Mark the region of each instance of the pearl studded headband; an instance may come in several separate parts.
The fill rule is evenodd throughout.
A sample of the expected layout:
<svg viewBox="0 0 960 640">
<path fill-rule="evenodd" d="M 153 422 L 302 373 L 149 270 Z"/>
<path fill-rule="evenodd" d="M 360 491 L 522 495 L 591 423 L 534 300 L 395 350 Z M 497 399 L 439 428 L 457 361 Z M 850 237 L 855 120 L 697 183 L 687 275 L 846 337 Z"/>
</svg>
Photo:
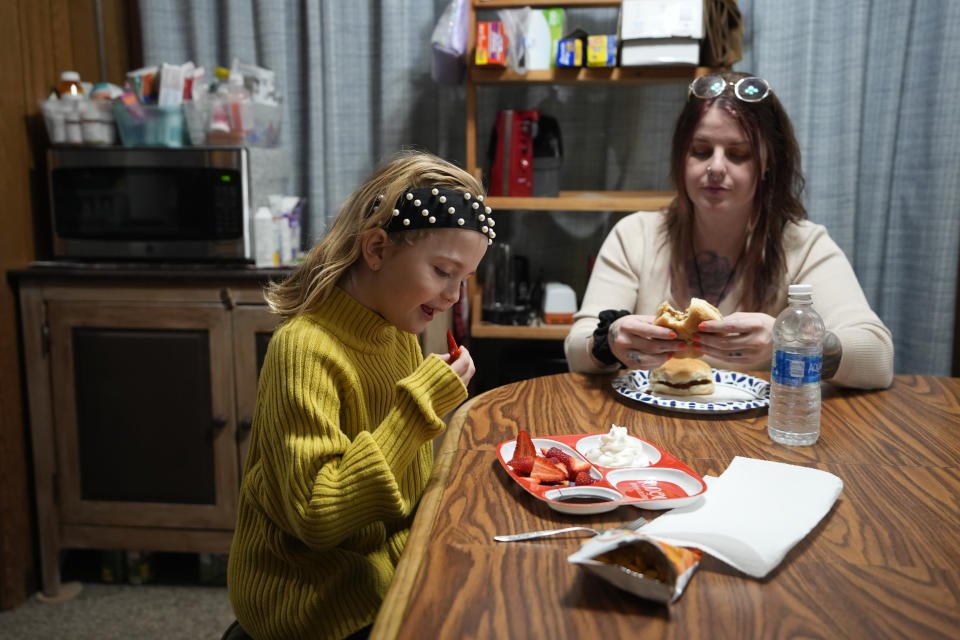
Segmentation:
<svg viewBox="0 0 960 640">
<path fill-rule="evenodd" d="M 452 189 L 432 187 L 407 189 L 397 200 L 389 220 L 384 229 L 389 232 L 417 229 L 442 228 L 458 228 L 474 230 L 487 236 L 489 245 L 496 236 L 494 229 L 495 221 L 491 216 L 491 208 L 483 203 L 483 195 L 476 195 Z"/>
</svg>

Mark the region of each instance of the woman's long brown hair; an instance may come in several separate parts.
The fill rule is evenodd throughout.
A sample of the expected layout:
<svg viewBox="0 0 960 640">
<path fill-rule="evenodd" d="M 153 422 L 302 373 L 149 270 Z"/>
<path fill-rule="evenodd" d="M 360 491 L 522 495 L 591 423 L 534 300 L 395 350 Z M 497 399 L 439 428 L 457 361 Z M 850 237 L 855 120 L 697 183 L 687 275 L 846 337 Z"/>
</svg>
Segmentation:
<svg viewBox="0 0 960 640">
<path fill-rule="evenodd" d="M 715 105 L 722 109 L 740 124 L 748 140 L 753 160 L 759 174 L 754 201 L 756 206 L 748 225 L 743 251 L 736 265 L 738 278 L 744 281 L 739 307 L 755 312 L 774 299 L 786 265 L 783 244 L 783 234 L 786 223 L 800 221 L 808 216 L 800 198 L 805 182 L 802 172 L 800 152 L 789 117 L 773 91 L 760 102 L 750 103 L 738 100 L 729 86 L 720 96 L 710 99 L 701 99 L 691 94 L 677 121 L 671 149 L 671 179 L 678 194 L 667 208 L 665 223 L 666 241 L 671 253 L 671 272 L 675 284 L 689 297 L 686 274 L 687 267 L 694 258 L 692 240 L 694 216 L 693 205 L 685 186 L 686 161 L 696 127 L 708 109 Z M 727 83 L 751 75 L 738 72 L 725 72 L 719 74 Z"/>
<path fill-rule="evenodd" d="M 265 299 L 272 310 L 287 320 L 300 312 L 310 311 L 323 301 L 346 271 L 360 256 L 362 237 L 366 231 L 385 226 L 392 213 L 393 205 L 406 189 L 424 186 L 458 189 L 476 194 L 484 194 L 481 184 L 467 172 L 434 155 L 419 151 L 405 151 L 397 154 L 382 166 L 346 200 L 340 209 L 336 219 L 326 236 L 308 252 L 304 262 L 285 281 L 269 283 L 265 291 Z M 421 231 L 401 231 L 407 236 Z M 382 206 L 374 206 L 381 195 Z"/>
</svg>

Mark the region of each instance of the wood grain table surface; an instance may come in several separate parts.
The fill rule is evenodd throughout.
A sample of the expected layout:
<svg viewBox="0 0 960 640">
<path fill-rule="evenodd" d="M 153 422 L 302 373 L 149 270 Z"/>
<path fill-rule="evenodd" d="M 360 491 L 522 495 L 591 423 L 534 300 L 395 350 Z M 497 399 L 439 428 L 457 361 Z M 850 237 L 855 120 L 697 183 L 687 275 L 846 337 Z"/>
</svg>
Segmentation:
<svg viewBox="0 0 960 640">
<path fill-rule="evenodd" d="M 559 374 L 508 384 L 470 399 L 453 414 L 405 551 L 373 629 L 372 638 L 533 638 L 602 640 L 630 638 L 960 638 L 960 379 L 898 374 L 891 389 L 878 391 L 839 389 L 823 384 L 822 436 L 814 446 L 790 448 L 769 441 L 766 408 L 731 414 L 674 413 L 621 397 L 612 389 L 610 376 Z M 521 488 L 500 466 L 495 448 L 525 428 L 534 436 L 607 432 L 613 422 L 672 453 L 701 475 L 720 475 L 736 455 L 820 468 L 841 477 L 845 487 L 833 508 L 764 580 L 753 579 L 706 555 L 680 599 L 669 607 L 640 599 L 566 561 L 589 533 L 510 543 L 494 542 L 493 535 L 577 524 L 612 526 L 634 519 L 639 510 L 627 505 L 597 516 L 559 514 Z M 640 511 L 651 519 L 661 512 Z"/>
</svg>

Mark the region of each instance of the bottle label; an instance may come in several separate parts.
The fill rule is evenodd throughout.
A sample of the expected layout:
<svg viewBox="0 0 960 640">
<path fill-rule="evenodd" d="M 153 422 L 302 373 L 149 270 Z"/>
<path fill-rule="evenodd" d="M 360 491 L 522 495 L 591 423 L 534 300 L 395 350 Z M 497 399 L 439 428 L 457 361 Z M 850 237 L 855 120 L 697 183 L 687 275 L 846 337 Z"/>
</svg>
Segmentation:
<svg viewBox="0 0 960 640">
<path fill-rule="evenodd" d="M 774 355 L 771 377 L 771 381 L 778 384 L 797 387 L 809 383 L 819 383 L 821 376 L 822 354 L 806 355 L 791 353 L 777 350 Z"/>
</svg>

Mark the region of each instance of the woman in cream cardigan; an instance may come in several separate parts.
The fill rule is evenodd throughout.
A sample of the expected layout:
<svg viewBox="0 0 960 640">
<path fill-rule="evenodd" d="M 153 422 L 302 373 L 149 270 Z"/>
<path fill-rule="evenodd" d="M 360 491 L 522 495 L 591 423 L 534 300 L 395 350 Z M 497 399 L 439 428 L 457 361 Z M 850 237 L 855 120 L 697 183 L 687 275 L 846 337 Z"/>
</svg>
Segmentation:
<svg viewBox="0 0 960 640">
<path fill-rule="evenodd" d="M 678 118 L 671 151 L 671 175 L 678 195 L 663 212 L 638 212 L 622 219 L 603 242 L 573 326 L 564 344 L 571 371 L 605 373 L 622 367 L 654 370 L 685 345 L 667 328 L 652 324 L 658 305 L 664 301 L 684 310 L 692 297 L 704 298 L 719 309 L 724 319 L 702 323 L 694 345 L 714 367 L 744 370 L 769 369 L 773 348 L 774 318 L 786 307 L 788 286 L 794 282 L 813 285 L 814 307 L 824 319 L 823 379 L 841 386 L 877 389 L 891 385 L 893 374 L 893 346 L 890 332 L 870 307 L 849 262 L 823 226 L 810 222 L 800 198 L 804 184 L 799 149 L 788 115 L 765 80 L 742 73 L 728 72 L 696 79 L 691 85 L 687 103 Z"/>
</svg>

